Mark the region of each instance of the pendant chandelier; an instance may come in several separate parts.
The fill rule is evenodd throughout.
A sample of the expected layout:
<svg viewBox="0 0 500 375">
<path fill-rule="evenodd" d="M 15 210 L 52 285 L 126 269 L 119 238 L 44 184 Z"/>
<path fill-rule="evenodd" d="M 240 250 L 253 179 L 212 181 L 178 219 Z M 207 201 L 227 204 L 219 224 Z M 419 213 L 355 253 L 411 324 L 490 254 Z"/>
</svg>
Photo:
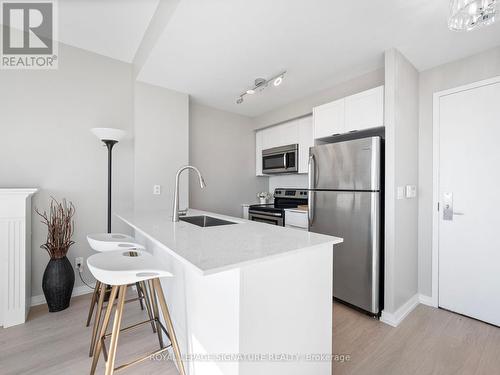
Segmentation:
<svg viewBox="0 0 500 375">
<path fill-rule="evenodd" d="M 497 0 L 450 0 L 450 17 L 448 23 L 450 30 L 457 31 L 469 31 L 482 26 L 486 26 L 492 24 L 495 20 Z"/>
</svg>

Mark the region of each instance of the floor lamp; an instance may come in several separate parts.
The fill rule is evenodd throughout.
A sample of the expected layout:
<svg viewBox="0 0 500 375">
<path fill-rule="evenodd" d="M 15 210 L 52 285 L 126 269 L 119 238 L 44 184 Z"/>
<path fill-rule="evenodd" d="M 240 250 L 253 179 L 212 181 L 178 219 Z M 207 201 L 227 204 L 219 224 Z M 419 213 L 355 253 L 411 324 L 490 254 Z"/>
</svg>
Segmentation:
<svg viewBox="0 0 500 375">
<path fill-rule="evenodd" d="M 106 145 L 108 152 L 108 182 L 107 223 L 107 232 L 111 234 L 111 219 L 112 213 L 111 209 L 112 203 L 112 150 L 115 144 L 119 142 L 126 134 L 126 132 L 120 129 L 110 128 L 91 128 L 92 133 Z"/>
</svg>

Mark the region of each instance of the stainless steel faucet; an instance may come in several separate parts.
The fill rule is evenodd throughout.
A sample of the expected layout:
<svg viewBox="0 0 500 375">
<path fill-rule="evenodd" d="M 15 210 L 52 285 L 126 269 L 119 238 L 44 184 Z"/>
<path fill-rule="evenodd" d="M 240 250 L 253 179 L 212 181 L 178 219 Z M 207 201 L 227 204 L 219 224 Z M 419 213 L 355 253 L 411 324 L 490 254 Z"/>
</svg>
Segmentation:
<svg viewBox="0 0 500 375">
<path fill-rule="evenodd" d="M 191 169 L 197 172 L 200 186 L 202 189 L 206 187 L 206 184 L 200 172 L 196 167 L 187 165 L 181 168 L 177 171 L 176 176 L 175 190 L 174 195 L 173 210 L 172 221 L 174 222 L 178 222 L 179 220 L 179 181 L 181 173 L 185 170 L 190 169 Z"/>
</svg>

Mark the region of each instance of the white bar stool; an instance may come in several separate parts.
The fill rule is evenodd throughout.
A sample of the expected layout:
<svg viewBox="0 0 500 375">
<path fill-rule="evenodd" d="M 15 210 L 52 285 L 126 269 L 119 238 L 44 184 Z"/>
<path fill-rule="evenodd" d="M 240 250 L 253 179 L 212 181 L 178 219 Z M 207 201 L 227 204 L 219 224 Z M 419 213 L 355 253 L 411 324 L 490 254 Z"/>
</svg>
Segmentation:
<svg viewBox="0 0 500 375">
<path fill-rule="evenodd" d="M 90 374 L 94 375 L 101 351 L 102 351 L 106 362 L 105 375 L 111 375 L 116 371 L 138 363 L 150 357 L 165 351 L 172 346 L 179 371 L 181 375 L 185 375 L 185 371 L 173 326 L 160 282 L 160 277 L 172 277 L 171 273 L 158 266 L 158 263 L 152 255 L 144 251 L 138 250 L 118 250 L 91 255 L 87 260 L 87 265 L 92 274 L 101 284 L 112 286 L 111 293 L 100 332 L 95 346 Z M 128 330 L 153 321 L 157 327 L 160 349 L 126 364 L 121 365 L 115 368 L 115 360 L 118 338 L 120 331 Z M 138 283 L 149 283 L 154 314 L 152 319 L 141 322 L 121 329 L 121 323 L 127 285 Z M 106 333 L 116 297 L 117 300 L 112 330 L 111 334 Z M 171 343 L 167 346 L 163 345 L 161 330 L 165 332 Z M 157 297 L 161 308 L 166 327 L 160 322 L 158 308 Z M 106 352 L 105 339 L 111 335 L 109 353 Z"/>
<path fill-rule="evenodd" d="M 98 233 L 87 235 L 87 240 L 92 249 L 99 252 L 107 252 L 117 250 L 145 250 L 144 246 L 135 242 L 134 238 L 128 235 L 119 233 Z M 89 356 L 93 356 L 95 342 L 99 328 L 106 293 L 110 293 L 107 285 L 103 285 L 99 280 L 97 280 L 89 309 L 86 326 L 89 327 L 94 309 L 96 306 L 93 330 L 91 340 L 89 352 Z M 145 283 L 136 282 L 136 286 L 138 297 L 134 299 L 128 300 L 126 302 L 132 302 L 138 300 L 140 304 L 141 309 L 144 310 L 143 300 L 145 300 L 146 307 L 148 315 L 152 320 L 153 314 L 149 301 L 149 297 Z M 156 333 L 155 325 L 152 321 L 151 325 L 154 333 Z"/>
</svg>

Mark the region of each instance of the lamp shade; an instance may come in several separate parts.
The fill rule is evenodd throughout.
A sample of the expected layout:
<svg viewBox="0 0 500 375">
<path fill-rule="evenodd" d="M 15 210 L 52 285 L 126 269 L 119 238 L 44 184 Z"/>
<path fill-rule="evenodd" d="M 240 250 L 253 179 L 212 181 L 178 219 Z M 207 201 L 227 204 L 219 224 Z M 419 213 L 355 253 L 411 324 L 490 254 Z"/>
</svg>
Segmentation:
<svg viewBox="0 0 500 375">
<path fill-rule="evenodd" d="M 125 137 L 126 133 L 124 130 L 115 128 L 92 128 L 91 131 L 96 137 L 102 141 L 114 141 L 118 142 Z"/>
</svg>

